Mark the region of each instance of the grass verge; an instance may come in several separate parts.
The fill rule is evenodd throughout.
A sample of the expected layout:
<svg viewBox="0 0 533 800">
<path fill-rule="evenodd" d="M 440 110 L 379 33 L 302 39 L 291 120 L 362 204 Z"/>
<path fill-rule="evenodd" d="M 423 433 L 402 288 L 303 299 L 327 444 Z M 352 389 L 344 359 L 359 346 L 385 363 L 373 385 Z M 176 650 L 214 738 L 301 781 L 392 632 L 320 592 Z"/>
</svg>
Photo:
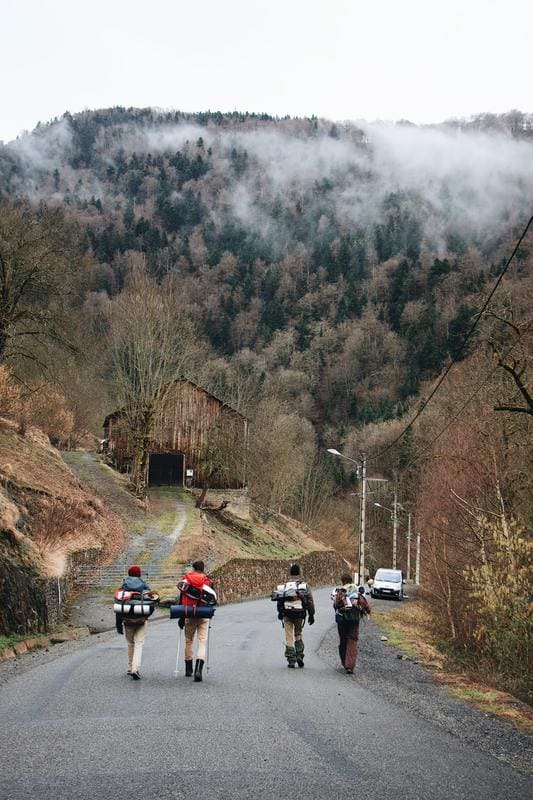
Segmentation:
<svg viewBox="0 0 533 800">
<path fill-rule="evenodd" d="M 31 636 L 30 634 L 22 635 L 13 634 L 8 636 L 4 635 L 0 635 L 0 653 L 7 648 L 12 647 L 19 642 L 23 641 Z"/>
<path fill-rule="evenodd" d="M 500 690 L 473 675 L 459 670 L 458 664 L 440 650 L 421 602 L 412 602 L 391 614 L 373 610 L 372 618 L 388 637 L 388 644 L 397 648 L 408 657 L 433 670 L 436 681 L 446 688 L 449 693 L 483 711 L 512 723 L 519 729 L 527 733 L 533 733 L 533 710 L 530 706 L 506 692 Z"/>
</svg>

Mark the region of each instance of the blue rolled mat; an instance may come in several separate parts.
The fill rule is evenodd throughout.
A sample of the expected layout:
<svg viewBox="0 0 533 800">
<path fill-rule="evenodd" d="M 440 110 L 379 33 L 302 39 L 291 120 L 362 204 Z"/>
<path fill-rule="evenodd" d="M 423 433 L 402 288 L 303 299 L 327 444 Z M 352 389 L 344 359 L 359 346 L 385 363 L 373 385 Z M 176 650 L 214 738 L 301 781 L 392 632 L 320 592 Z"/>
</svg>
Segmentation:
<svg viewBox="0 0 533 800">
<path fill-rule="evenodd" d="M 191 618 L 210 618 L 214 615 L 215 609 L 213 606 L 201 605 L 190 605 L 179 604 L 170 606 L 170 619 Z"/>
</svg>

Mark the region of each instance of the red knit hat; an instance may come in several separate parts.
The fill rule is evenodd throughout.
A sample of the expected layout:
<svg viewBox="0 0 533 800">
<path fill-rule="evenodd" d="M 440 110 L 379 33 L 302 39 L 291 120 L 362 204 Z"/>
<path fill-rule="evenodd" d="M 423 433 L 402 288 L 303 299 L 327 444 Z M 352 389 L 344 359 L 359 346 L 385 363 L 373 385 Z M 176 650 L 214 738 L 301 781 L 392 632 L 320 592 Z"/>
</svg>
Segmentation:
<svg viewBox="0 0 533 800">
<path fill-rule="evenodd" d="M 132 565 L 128 570 L 128 575 L 132 577 L 140 577 L 141 575 L 141 569 L 140 567 L 136 565 Z"/>
</svg>

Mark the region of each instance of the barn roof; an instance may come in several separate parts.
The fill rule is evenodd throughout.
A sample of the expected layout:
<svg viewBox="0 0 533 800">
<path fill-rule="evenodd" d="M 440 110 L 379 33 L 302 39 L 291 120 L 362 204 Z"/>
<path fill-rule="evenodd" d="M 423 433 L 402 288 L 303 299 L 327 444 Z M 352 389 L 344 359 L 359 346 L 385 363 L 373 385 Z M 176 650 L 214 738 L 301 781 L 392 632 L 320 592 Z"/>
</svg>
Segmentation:
<svg viewBox="0 0 533 800">
<path fill-rule="evenodd" d="M 205 389 L 192 381 L 183 377 L 182 377 L 175 380 L 173 383 L 187 383 L 219 403 L 223 407 L 228 409 L 245 420 L 246 417 L 230 405 Z M 107 422 L 121 415 L 122 410 L 118 409 L 105 417 L 103 425 L 105 427 Z"/>
</svg>

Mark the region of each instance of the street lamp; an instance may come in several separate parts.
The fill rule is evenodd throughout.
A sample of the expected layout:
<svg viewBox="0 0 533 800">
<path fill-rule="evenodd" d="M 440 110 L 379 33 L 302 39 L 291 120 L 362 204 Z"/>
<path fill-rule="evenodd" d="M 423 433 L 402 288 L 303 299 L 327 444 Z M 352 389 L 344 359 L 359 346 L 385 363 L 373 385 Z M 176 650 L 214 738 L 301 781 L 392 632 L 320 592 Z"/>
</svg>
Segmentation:
<svg viewBox="0 0 533 800">
<path fill-rule="evenodd" d="M 359 465 L 359 461 L 345 455 L 341 453 L 337 450 L 333 448 L 329 448 L 328 447 L 327 452 L 333 455 L 338 456 L 350 461 Z"/>
<path fill-rule="evenodd" d="M 357 465 L 357 477 L 361 479 L 361 490 L 360 495 L 361 499 L 360 512 L 359 540 L 358 561 L 358 585 L 364 584 L 365 556 L 365 541 L 366 519 L 366 497 L 367 481 L 386 481 L 389 479 L 381 478 L 366 477 L 366 454 L 362 452 L 360 462 L 347 456 L 333 448 L 328 448 L 327 452 L 331 454 L 345 459 Z"/>
<path fill-rule="evenodd" d="M 388 511 L 392 514 L 393 526 L 393 545 L 392 568 L 396 570 L 397 558 L 397 541 L 398 519 L 398 508 L 405 512 L 404 508 L 397 500 L 397 492 L 395 487 L 393 506 L 393 510 L 377 502 L 373 505 Z M 408 519 L 409 517 L 408 540 L 408 549 L 410 546 L 410 527 L 411 515 L 409 512 Z M 410 570 L 410 554 L 408 557 L 408 574 Z"/>
</svg>

